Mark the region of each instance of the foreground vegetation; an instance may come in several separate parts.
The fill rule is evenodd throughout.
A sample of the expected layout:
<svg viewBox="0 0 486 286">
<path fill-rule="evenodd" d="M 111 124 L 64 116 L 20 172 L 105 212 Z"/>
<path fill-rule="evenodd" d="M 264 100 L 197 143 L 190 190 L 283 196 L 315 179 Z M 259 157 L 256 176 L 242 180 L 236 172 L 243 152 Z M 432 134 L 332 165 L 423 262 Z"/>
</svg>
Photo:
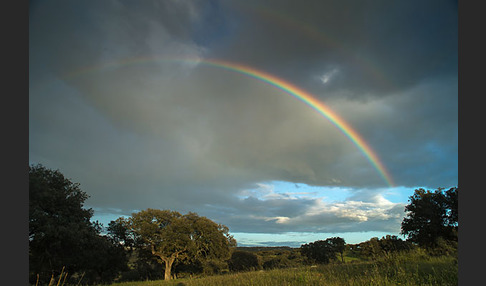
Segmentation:
<svg viewBox="0 0 486 286">
<path fill-rule="evenodd" d="M 458 189 L 428 191 L 419 188 L 410 199 L 410 204 L 405 207 L 407 214 L 402 223 L 402 234 L 409 237 L 405 241 L 391 234 L 356 244 L 347 244 L 343 238 L 333 237 L 304 244 L 300 248 L 280 247 L 238 248 L 227 227 L 191 212 L 183 215 L 175 211 L 151 209 L 143 210 L 127 218 L 122 217 L 109 223 L 106 233 L 102 233 L 102 225 L 91 221 L 93 210 L 83 208 L 83 203 L 89 196 L 58 171 L 50 170 L 41 165 L 29 167 L 29 278 L 31 285 L 111 285 L 154 285 L 457 285 Z"/>
<path fill-rule="evenodd" d="M 219 275 L 197 278 L 188 278 L 166 281 L 162 280 L 152 281 L 115 283 L 110 286 L 144 286 L 185 285 L 189 286 L 216 285 L 333 285 L 458 285 L 458 269 L 456 256 L 440 256 L 436 257 L 428 255 L 425 251 L 419 249 L 411 252 L 393 255 L 389 257 L 371 261 L 362 261 L 350 263 L 342 263 L 336 262 L 331 264 L 312 266 L 303 266 L 283 269 L 261 270 Z"/>
</svg>

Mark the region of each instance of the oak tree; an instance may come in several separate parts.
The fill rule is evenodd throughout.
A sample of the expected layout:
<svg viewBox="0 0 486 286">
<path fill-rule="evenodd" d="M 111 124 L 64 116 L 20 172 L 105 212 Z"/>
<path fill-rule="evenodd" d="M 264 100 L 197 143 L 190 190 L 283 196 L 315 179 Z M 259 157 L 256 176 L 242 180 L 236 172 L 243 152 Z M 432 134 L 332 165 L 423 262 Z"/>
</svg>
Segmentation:
<svg viewBox="0 0 486 286">
<path fill-rule="evenodd" d="M 401 233 L 408 236 L 409 241 L 417 243 L 421 246 L 430 247 L 436 246 L 439 238 L 448 241 L 457 241 L 458 225 L 458 188 L 454 187 L 444 192 L 442 187 L 433 192 L 429 190 L 420 189 L 416 189 L 414 193 L 410 198 L 410 202 L 405 208 L 407 215 L 403 220 L 401 226 Z"/>
<path fill-rule="evenodd" d="M 52 274 L 57 275 L 65 266 L 65 271 L 71 274 L 85 272 L 84 281 L 93 280 L 109 281 L 118 275 L 119 271 L 123 270 L 126 265 L 126 261 L 122 249 L 100 235 L 101 227 L 97 222 L 90 222 L 94 210 L 84 208 L 84 201 L 88 198 L 88 194 L 80 189 L 80 184 L 73 182 L 67 178 L 58 170 L 51 170 L 40 164 L 29 166 L 29 268 L 31 282 L 38 274 L 41 280 L 50 278 Z"/>
<path fill-rule="evenodd" d="M 147 209 L 134 214 L 129 219 L 129 227 L 136 235 L 142 243 L 143 247 L 149 248 L 153 255 L 159 258 L 165 265 L 165 271 L 164 276 L 165 280 L 170 280 L 172 267 L 175 261 L 183 261 L 211 259 L 219 259 L 224 260 L 229 258 L 231 247 L 236 246 L 236 242 L 230 234 L 227 227 L 216 223 L 207 218 L 198 215 L 194 213 L 190 213 L 183 215 L 176 211 L 152 209 Z"/>
</svg>

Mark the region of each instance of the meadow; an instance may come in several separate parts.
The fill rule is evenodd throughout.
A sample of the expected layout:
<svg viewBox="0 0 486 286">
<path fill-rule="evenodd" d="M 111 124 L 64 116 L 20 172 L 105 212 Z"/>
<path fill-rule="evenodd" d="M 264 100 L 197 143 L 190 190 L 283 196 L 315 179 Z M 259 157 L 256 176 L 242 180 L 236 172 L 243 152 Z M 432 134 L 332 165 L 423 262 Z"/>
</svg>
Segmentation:
<svg viewBox="0 0 486 286">
<path fill-rule="evenodd" d="M 180 286 L 184 285 L 189 286 L 218 285 L 224 286 L 251 285 L 259 286 L 268 285 L 458 285 L 458 265 L 456 256 L 431 256 L 419 251 L 415 251 L 404 254 L 398 254 L 371 261 L 349 261 L 345 263 L 336 262 L 325 265 L 314 265 L 280 269 L 251 271 L 195 278 L 186 278 L 167 281 L 162 280 L 150 281 L 114 283 L 109 286 Z"/>
</svg>

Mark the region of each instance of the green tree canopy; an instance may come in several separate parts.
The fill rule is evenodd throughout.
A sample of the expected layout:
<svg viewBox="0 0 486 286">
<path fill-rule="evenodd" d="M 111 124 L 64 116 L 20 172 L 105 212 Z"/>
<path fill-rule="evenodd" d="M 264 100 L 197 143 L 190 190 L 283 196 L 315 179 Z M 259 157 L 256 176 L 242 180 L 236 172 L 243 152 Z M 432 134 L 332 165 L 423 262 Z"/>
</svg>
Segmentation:
<svg viewBox="0 0 486 286">
<path fill-rule="evenodd" d="M 29 269 L 32 281 L 37 273 L 41 278 L 50 278 L 52 274 L 59 273 L 64 266 L 69 273 L 86 272 L 85 280 L 92 278 L 107 281 L 117 275 L 117 271 L 124 267 L 124 257 L 119 249 L 108 240 L 100 235 L 100 224 L 90 222 L 93 212 L 92 210 L 83 208 L 84 201 L 88 198 L 88 194 L 81 190 L 78 183 L 73 183 L 58 170 L 51 170 L 39 164 L 29 166 Z"/>
<path fill-rule="evenodd" d="M 237 250 L 232 253 L 232 254 L 228 264 L 231 271 L 244 271 L 255 270 L 260 268 L 260 264 L 257 255 L 247 251 Z"/>
<path fill-rule="evenodd" d="M 413 247 L 412 246 L 410 242 L 404 241 L 396 236 L 397 235 L 385 235 L 387 236 L 381 238 L 378 242 L 381 249 L 385 256 L 388 256 L 390 253 L 402 251 L 409 250 Z"/>
<path fill-rule="evenodd" d="M 361 243 L 359 245 L 360 254 L 366 257 L 376 258 L 378 256 L 382 254 L 382 252 L 379 240 L 377 237 L 374 237 L 369 240 Z"/>
<path fill-rule="evenodd" d="M 175 211 L 151 209 L 149 209 L 134 213 L 129 220 L 129 229 L 142 241 L 142 246 L 150 249 L 152 253 L 164 262 L 165 266 L 164 278 L 170 281 L 172 265 L 177 261 L 203 259 L 228 259 L 230 254 L 230 248 L 237 244 L 231 235 L 229 235 L 227 227 L 200 216 L 194 213 L 190 213 L 183 215 Z"/>
<path fill-rule="evenodd" d="M 432 247 L 436 245 L 439 238 L 449 241 L 457 241 L 458 223 L 458 188 L 454 187 L 444 192 L 444 188 L 440 188 L 433 192 L 429 190 L 419 189 L 415 190 L 414 195 L 410 197 L 410 203 L 405 207 L 407 215 L 402 222 L 401 227 L 401 233 L 408 236 L 409 240 L 425 247 Z"/>
<path fill-rule="evenodd" d="M 341 258 L 344 251 L 345 245 L 345 240 L 339 237 L 334 237 L 324 240 L 320 240 L 306 244 L 302 245 L 300 248 L 302 255 L 306 257 L 308 261 L 317 263 L 326 264 L 330 262 L 330 260 L 336 259 L 336 254 L 341 252 Z"/>
<path fill-rule="evenodd" d="M 341 261 L 344 262 L 344 259 L 343 255 L 345 248 L 345 241 L 343 238 L 339 237 L 334 237 L 326 239 L 331 246 L 333 250 L 335 253 L 339 253 L 341 258 Z"/>
<path fill-rule="evenodd" d="M 379 239 L 374 237 L 367 241 L 351 246 L 352 250 L 359 253 L 362 258 L 370 258 L 375 259 L 383 256 L 388 257 L 390 254 L 402 251 L 406 251 L 411 249 L 414 247 L 410 241 L 405 241 L 399 238 L 395 235 L 387 235 Z"/>
<path fill-rule="evenodd" d="M 108 236 L 116 243 L 121 245 L 132 250 L 136 242 L 136 238 L 134 233 L 130 229 L 129 220 L 122 217 L 121 217 L 109 223 L 107 229 Z"/>
</svg>

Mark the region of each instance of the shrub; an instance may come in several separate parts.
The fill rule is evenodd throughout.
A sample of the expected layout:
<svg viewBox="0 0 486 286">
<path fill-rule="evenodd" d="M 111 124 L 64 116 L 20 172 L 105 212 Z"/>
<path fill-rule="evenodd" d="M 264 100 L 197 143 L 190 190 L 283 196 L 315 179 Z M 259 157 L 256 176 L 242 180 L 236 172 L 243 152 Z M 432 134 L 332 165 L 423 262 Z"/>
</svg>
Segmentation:
<svg viewBox="0 0 486 286">
<path fill-rule="evenodd" d="M 229 269 L 232 271 L 241 271 L 256 270 L 260 269 L 260 264 L 258 258 L 255 254 L 249 252 L 237 250 L 232 253 L 230 260 L 228 262 Z"/>
</svg>

